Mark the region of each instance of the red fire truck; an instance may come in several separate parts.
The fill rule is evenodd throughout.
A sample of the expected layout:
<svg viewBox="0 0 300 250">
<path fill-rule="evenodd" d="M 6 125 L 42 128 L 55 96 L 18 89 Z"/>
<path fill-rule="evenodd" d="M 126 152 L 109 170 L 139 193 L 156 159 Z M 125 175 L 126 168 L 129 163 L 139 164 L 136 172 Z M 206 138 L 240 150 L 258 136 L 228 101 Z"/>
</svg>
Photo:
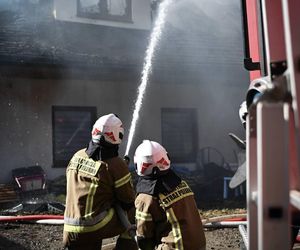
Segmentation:
<svg viewBox="0 0 300 250">
<path fill-rule="evenodd" d="M 291 249 L 292 232 L 297 235 L 300 223 L 299 215 L 300 207 L 300 179 L 299 175 L 300 139 L 299 127 L 300 119 L 300 0 L 241 0 L 242 5 L 245 43 L 244 49 L 245 53 L 244 66 L 250 73 L 251 83 L 246 98 L 248 109 L 246 125 L 246 161 L 248 226 L 240 229 L 247 249 L 260 250 Z M 266 86 L 256 99 L 249 93 L 263 85 Z"/>
</svg>

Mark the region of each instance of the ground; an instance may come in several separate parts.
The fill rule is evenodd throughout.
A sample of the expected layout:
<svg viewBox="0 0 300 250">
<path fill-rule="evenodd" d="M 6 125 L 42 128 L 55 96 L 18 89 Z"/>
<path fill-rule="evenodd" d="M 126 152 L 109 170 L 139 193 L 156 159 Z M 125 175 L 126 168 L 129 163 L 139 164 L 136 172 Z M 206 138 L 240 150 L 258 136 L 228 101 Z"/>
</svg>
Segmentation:
<svg viewBox="0 0 300 250">
<path fill-rule="evenodd" d="M 62 235 L 63 225 L 52 225 L 29 223 L 1 223 L 0 225 L 0 250 L 11 250 L 15 249 L 22 250 L 42 250 L 46 249 L 57 250 L 62 249 Z M 205 233 L 207 241 L 207 250 L 222 250 L 226 249 L 237 250 L 241 250 L 240 246 L 242 239 L 237 228 L 220 228 L 218 229 L 206 228 Z M 212 209 L 208 209 L 204 208 L 199 210 L 201 215 L 202 219 L 206 219 L 231 214 L 238 214 L 245 213 L 244 208 L 220 208 L 216 207 Z M 114 239 L 108 239 L 103 242 L 102 250 L 110 250 Z M 229 206 L 232 204 L 227 204 L 225 205 Z"/>
<path fill-rule="evenodd" d="M 63 226 L 57 225 L 24 224 L 9 223 L 11 224 L 0 224 L 0 249 L 3 250 L 46 250 L 58 250 L 62 249 L 61 240 L 62 242 L 62 232 Z M 207 249 L 222 250 L 227 249 L 236 250 L 240 250 L 241 237 L 239 233 L 237 228 L 223 228 L 225 229 L 211 230 L 206 230 L 205 233 L 207 241 Z M 108 246 L 102 248 L 103 250 L 110 249 L 110 240 L 106 240 L 103 245 Z"/>
<path fill-rule="evenodd" d="M 0 222 L 0 250 L 58 250 L 62 249 L 62 235 L 63 225 L 52 225 L 29 223 L 8 223 Z M 205 232 L 207 243 L 207 250 L 243 250 L 242 238 L 237 227 L 234 228 L 205 228 Z M 199 210 L 203 220 L 214 218 L 226 215 L 238 214 L 242 214 L 247 211 L 243 208 L 222 208 L 206 209 L 204 208 Z M 102 250 L 111 250 L 115 239 L 108 239 L 103 242 Z M 300 249 L 299 244 L 292 249 Z M 226 204 L 226 206 L 230 206 L 230 204 Z"/>
<path fill-rule="evenodd" d="M 62 249 L 62 239 L 63 225 L 50 225 L 25 222 L 14 223 L 0 222 L 0 250 L 58 250 Z M 232 200 L 221 200 L 207 201 L 197 200 L 199 210 L 202 220 L 205 220 L 222 216 L 226 216 L 234 214 L 246 214 L 246 206 L 245 197 L 239 197 L 239 199 L 235 198 Z M 237 227 L 233 228 L 209 228 L 205 227 L 205 232 L 207 243 L 207 250 L 224 250 L 228 249 L 233 250 L 240 250 L 244 249 L 242 242 L 242 238 Z M 39 200 L 33 200 L 38 203 L 26 203 L 22 203 L 24 208 L 21 213 L 16 213 L 21 215 L 34 214 L 40 213 L 45 214 L 45 212 L 42 212 L 44 207 L 39 204 L 44 204 L 43 202 L 39 203 Z M 102 250 L 111 250 L 115 239 L 106 239 L 103 244 Z M 10 215 L 3 212 L 4 207 L 0 207 L 0 215 Z M 53 196 L 46 198 L 53 201 Z M 4 208 L 11 208 L 15 206 L 10 205 Z M 57 214 L 63 215 L 62 212 Z M 54 203 L 47 203 L 50 204 L 54 205 Z M 61 202 L 65 200 L 63 198 Z"/>
<path fill-rule="evenodd" d="M 0 250 L 10 250 L 14 249 L 23 250 L 45 250 L 43 249 L 57 250 L 62 249 L 62 235 L 63 225 L 47 225 L 23 223 L 6 223 L 0 222 Z M 211 191 L 203 190 L 203 195 L 195 197 L 197 202 L 202 220 L 222 215 L 246 213 L 245 209 L 246 205 L 244 196 L 239 200 L 230 201 L 216 200 L 222 195 L 211 197 L 205 196 L 206 193 L 223 193 L 213 189 L 217 185 L 213 185 L 209 190 Z M 222 250 L 227 249 L 236 250 L 240 250 L 240 246 L 242 239 L 237 228 L 225 228 L 221 229 L 205 229 L 205 233 L 207 241 L 207 250 Z M 49 194 L 39 199 L 30 199 L 35 202 L 25 203 L 21 203 L 25 206 L 21 215 L 31 213 L 36 214 L 37 211 L 42 211 L 44 207 L 39 205 L 45 201 L 58 201 L 63 204 L 65 200 L 65 195 L 63 195 L 65 190 L 65 177 L 62 177 L 49 185 Z M 113 240 L 109 239 L 102 243 L 107 246 L 102 248 L 102 250 L 109 250 Z M 0 215 L 9 215 L 7 214 L 1 213 L 1 205 L 0 207 Z M 213 198 L 214 202 L 209 201 L 208 198 Z M 196 186 L 195 189 L 200 190 L 201 187 Z M 15 206 L 11 205 L 5 208 L 11 208 Z M 51 195 L 55 192 L 55 196 Z M 30 194 L 28 198 L 32 198 Z M 36 206 L 32 205 L 36 202 Z M 26 206 L 32 204 L 28 207 Z"/>
</svg>

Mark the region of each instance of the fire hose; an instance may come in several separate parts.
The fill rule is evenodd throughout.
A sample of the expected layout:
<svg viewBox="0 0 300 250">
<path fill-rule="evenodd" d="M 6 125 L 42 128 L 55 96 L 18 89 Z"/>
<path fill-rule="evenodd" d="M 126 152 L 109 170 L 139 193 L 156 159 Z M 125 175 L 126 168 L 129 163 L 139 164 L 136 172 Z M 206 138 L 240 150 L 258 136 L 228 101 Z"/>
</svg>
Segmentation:
<svg viewBox="0 0 300 250">
<path fill-rule="evenodd" d="M 232 227 L 237 227 L 240 225 L 247 225 L 246 216 L 246 214 L 230 214 L 232 215 L 227 215 L 221 216 L 205 219 L 202 220 L 203 227 L 210 228 Z"/>
<path fill-rule="evenodd" d="M 229 214 L 231 215 L 226 215 L 220 216 L 204 219 L 202 220 L 202 224 L 204 225 L 208 223 L 214 223 L 224 221 L 246 221 L 246 214 Z"/>
<path fill-rule="evenodd" d="M 58 220 L 63 222 L 63 220 L 64 216 L 62 215 L 17 215 L 15 216 L 0 216 L 0 222 L 12 222 L 29 221 L 47 220 Z"/>
<path fill-rule="evenodd" d="M 23 222 L 27 221 L 34 222 L 40 224 L 55 224 L 57 225 L 64 224 L 64 216 L 62 215 L 18 215 L 14 216 L 0 216 L 0 222 Z M 128 231 L 131 237 L 135 238 L 135 227 L 129 221 L 126 213 L 117 203 L 114 207 L 122 224 Z"/>
<path fill-rule="evenodd" d="M 46 215 L 42 214 L 44 215 L 26 215 L 6 216 L 0 216 L 0 222 L 20 222 L 29 221 L 38 223 L 43 224 L 41 223 L 50 224 L 63 224 L 64 222 L 64 216 L 62 215 Z M 116 211 L 123 226 L 129 231 L 130 235 L 134 237 L 135 234 L 133 229 L 134 229 L 133 225 L 129 222 L 126 212 L 118 205 L 113 206 L 115 207 Z"/>
<path fill-rule="evenodd" d="M 0 216 L 0 222 L 24 222 L 29 221 L 38 223 L 43 224 L 41 223 L 52 224 L 50 223 L 57 224 L 63 224 L 64 222 L 64 216 L 62 215 L 17 215 L 15 216 Z M 202 220 L 203 225 L 216 225 L 214 226 L 221 225 L 230 225 L 245 224 L 246 222 L 246 218 L 241 216 L 241 214 L 237 214 L 235 215 L 221 216 Z M 132 233 L 129 234 L 133 235 L 132 231 L 134 231 L 134 225 L 132 225 L 129 221 L 126 213 L 119 205 L 115 205 L 115 208 L 121 222 L 124 227 Z"/>
</svg>

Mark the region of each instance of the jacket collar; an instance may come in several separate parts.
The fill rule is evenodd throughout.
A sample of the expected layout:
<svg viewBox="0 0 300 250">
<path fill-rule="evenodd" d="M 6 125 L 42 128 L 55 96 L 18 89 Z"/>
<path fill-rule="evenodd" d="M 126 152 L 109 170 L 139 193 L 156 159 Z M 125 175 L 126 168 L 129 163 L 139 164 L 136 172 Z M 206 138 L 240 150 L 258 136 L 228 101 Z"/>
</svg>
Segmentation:
<svg viewBox="0 0 300 250">
<path fill-rule="evenodd" d="M 100 160 L 105 161 L 105 160 L 110 158 L 117 157 L 118 155 L 118 149 L 119 149 L 118 145 L 111 144 L 105 143 L 107 144 L 98 144 L 94 142 L 91 140 L 88 145 L 86 152 L 89 157 L 96 161 Z"/>
<path fill-rule="evenodd" d="M 158 176 L 159 177 L 147 176 L 139 177 L 138 182 L 136 188 L 136 192 L 139 193 L 143 193 L 151 195 L 156 196 L 160 193 L 169 192 L 173 191 L 181 182 L 181 178 L 173 171 L 171 170 L 167 170 L 169 171 L 165 174 Z"/>
</svg>

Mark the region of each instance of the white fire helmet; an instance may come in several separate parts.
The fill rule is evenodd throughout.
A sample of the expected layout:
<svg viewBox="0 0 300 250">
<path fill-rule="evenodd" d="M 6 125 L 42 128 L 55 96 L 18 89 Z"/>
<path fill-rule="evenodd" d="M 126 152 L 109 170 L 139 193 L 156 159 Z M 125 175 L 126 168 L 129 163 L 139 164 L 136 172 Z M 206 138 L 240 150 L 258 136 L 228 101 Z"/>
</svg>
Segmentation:
<svg viewBox="0 0 300 250">
<path fill-rule="evenodd" d="M 144 140 L 137 148 L 135 152 L 134 158 L 134 162 L 136 167 L 137 174 L 140 176 L 145 176 L 153 174 L 153 170 L 156 166 L 159 170 L 160 171 L 164 171 L 169 169 L 170 167 L 170 161 L 166 151 L 164 147 L 162 147 L 159 143 L 152 141 L 148 140 Z"/>
<path fill-rule="evenodd" d="M 254 102 L 256 102 L 259 97 L 263 93 L 268 89 L 272 89 L 272 85 L 269 81 L 267 77 L 263 77 L 255 79 L 250 83 L 246 97 L 247 108 Z"/>
<path fill-rule="evenodd" d="M 248 114 L 247 106 L 246 101 L 243 101 L 241 105 L 240 104 L 239 113 L 240 120 L 244 127 L 245 127 L 246 121 L 246 117 Z"/>
<path fill-rule="evenodd" d="M 105 141 L 108 142 L 112 144 L 120 144 L 122 141 L 124 130 L 122 123 L 122 122 L 116 115 L 112 114 L 108 114 L 108 115 L 101 116 L 95 123 L 92 130 L 92 140 L 97 143 L 98 142 L 99 143 L 101 136 L 104 136 Z"/>
</svg>

